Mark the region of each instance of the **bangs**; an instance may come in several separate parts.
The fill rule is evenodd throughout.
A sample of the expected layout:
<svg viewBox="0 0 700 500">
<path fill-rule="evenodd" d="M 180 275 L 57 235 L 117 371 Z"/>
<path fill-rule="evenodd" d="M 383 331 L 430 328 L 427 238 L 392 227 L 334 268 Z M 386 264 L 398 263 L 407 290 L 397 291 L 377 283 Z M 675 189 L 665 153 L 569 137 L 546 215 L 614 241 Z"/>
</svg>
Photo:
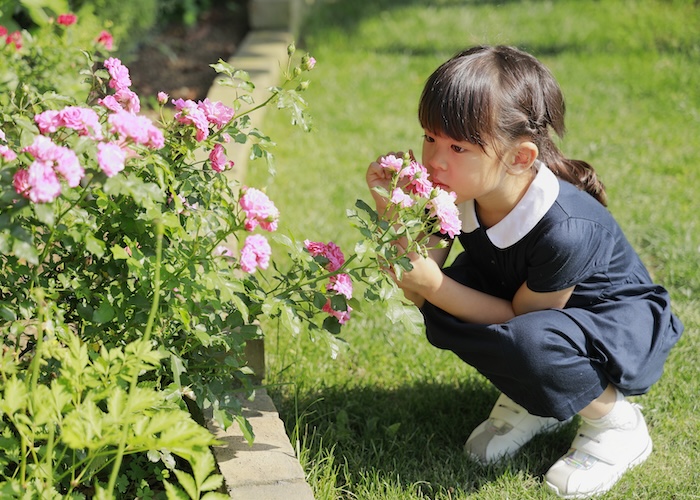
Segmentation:
<svg viewBox="0 0 700 500">
<path fill-rule="evenodd" d="M 466 58 L 448 60 L 429 77 L 424 88 L 419 102 L 418 117 L 422 127 L 432 133 L 449 137 L 457 141 L 465 141 L 485 147 L 487 138 L 493 136 L 492 132 L 491 93 L 485 78 L 476 71 L 473 64 L 467 64 Z"/>
</svg>

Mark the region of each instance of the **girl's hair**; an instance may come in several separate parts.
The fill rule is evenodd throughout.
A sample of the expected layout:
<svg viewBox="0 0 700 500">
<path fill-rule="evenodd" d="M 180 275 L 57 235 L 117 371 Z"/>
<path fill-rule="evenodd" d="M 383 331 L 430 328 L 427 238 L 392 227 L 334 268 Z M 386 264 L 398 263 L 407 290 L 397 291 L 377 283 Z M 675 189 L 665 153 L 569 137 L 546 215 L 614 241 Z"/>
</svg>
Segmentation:
<svg viewBox="0 0 700 500">
<path fill-rule="evenodd" d="M 480 145 L 483 150 L 488 141 L 494 141 L 491 145 L 500 157 L 498 145 L 510 145 L 526 137 L 538 146 L 540 159 L 559 177 L 572 183 L 593 196 L 606 206 L 606 196 L 604 187 L 597 177 L 593 168 L 585 161 L 566 159 L 550 137 L 550 127 L 561 139 L 566 131 L 564 123 L 565 105 L 561 90 L 551 72 L 533 56 L 513 47 L 501 46 L 478 46 L 459 53 L 441 65 L 428 79 L 421 96 L 418 113 L 421 126 L 431 132 Z"/>
</svg>

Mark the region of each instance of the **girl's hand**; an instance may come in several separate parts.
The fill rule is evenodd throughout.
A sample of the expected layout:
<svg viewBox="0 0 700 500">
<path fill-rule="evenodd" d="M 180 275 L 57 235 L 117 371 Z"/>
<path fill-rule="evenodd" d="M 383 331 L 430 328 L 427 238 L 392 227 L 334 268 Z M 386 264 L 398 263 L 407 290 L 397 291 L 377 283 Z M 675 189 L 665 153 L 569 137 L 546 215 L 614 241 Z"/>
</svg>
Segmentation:
<svg viewBox="0 0 700 500">
<path fill-rule="evenodd" d="M 392 270 L 388 270 L 389 274 L 396 283 L 398 287 L 404 291 L 405 296 L 420 306 L 424 300 L 438 290 L 441 284 L 444 275 L 440 267 L 436 261 L 429 257 L 424 257 L 416 253 L 411 253 L 407 255 L 413 267 L 411 271 L 403 271 L 400 280 Z M 416 301 L 416 297 L 420 297 L 420 304 Z"/>
</svg>

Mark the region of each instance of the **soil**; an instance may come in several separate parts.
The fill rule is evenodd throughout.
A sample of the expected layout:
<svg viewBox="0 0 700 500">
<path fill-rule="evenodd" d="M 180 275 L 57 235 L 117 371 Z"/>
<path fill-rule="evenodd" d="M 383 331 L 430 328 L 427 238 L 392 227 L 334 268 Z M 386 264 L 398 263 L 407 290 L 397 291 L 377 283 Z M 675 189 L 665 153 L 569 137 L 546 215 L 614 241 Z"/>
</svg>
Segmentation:
<svg viewBox="0 0 700 500">
<path fill-rule="evenodd" d="M 166 92 L 173 99 L 179 98 L 197 100 L 204 99 L 217 74 L 209 65 L 216 63 L 219 59 L 228 60 L 234 53 L 248 30 L 248 17 L 244 0 L 237 0 L 233 2 L 218 2 L 225 5 L 214 6 L 200 15 L 195 26 L 188 27 L 180 23 L 173 23 L 160 29 L 141 45 L 128 63 L 132 84 L 131 89 L 143 99 L 155 98 L 156 94 L 161 91 Z"/>
</svg>

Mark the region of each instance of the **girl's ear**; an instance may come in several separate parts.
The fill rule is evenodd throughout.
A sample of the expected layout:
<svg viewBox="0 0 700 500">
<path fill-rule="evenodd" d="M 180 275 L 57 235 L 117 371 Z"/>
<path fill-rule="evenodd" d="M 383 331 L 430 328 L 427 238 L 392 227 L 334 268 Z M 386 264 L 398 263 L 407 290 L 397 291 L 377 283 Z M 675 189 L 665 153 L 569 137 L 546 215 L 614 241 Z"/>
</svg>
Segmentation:
<svg viewBox="0 0 700 500">
<path fill-rule="evenodd" d="M 523 141 L 516 146 L 513 151 L 512 160 L 508 168 L 514 173 L 521 173 L 529 170 L 537 158 L 539 151 L 537 146 L 532 141 Z"/>
</svg>

